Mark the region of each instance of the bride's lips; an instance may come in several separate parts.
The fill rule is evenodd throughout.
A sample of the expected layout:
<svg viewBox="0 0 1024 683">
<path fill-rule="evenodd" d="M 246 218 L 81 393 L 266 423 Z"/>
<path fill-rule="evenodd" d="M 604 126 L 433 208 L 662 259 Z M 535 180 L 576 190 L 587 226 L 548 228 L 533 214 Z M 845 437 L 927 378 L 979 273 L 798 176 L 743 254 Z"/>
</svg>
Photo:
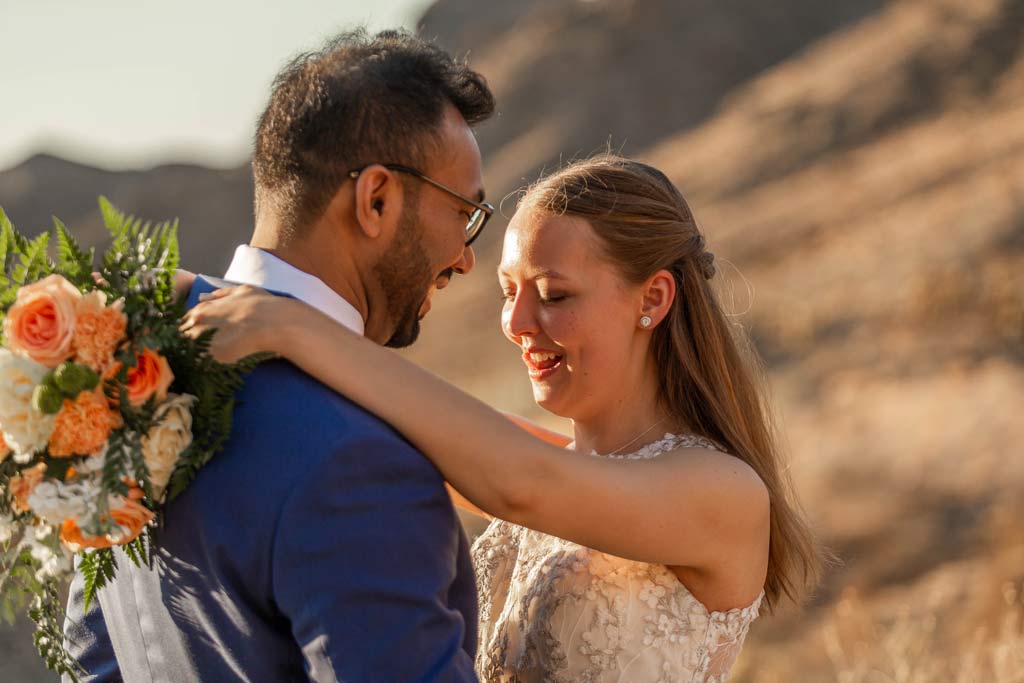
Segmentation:
<svg viewBox="0 0 1024 683">
<path fill-rule="evenodd" d="M 563 365 L 564 356 L 552 350 L 537 348 L 532 348 L 528 349 L 524 349 L 523 360 L 527 367 L 531 380 L 538 381 L 546 379 L 555 374 Z"/>
</svg>

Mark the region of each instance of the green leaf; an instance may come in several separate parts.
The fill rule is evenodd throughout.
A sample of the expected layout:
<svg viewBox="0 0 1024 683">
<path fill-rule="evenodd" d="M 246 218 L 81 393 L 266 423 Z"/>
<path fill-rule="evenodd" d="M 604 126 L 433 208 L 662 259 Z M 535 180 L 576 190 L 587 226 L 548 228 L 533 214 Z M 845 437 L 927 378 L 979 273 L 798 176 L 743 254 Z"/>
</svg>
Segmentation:
<svg viewBox="0 0 1024 683">
<path fill-rule="evenodd" d="M 144 533 L 132 541 L 121 546 L 121 547 L 132 562 L 138 567 L 149 566 L 150 560 L 148 545 L 149 541 L 148 533 Z"/>
<path fill-rule="evenodd" d="M 14 604 L 12 601 L 4 600 L 0 604 L 0 616 L 7 625 L 12 626 L 14 625 L 16 618 L 16 609 Z"/>
<path fill-rule="evenodd" d="M 166 251 L 166 256 L 163 264 L 165 271 L 173 283 L 177 269 L 180 263 L 180 253 L 178 237 L 179 220 L 176 218 L 169 227 L 167 241 L 164 247 Z"/>
<path fill-rule="evenodd" d="M 80 247 L 76 239 L 59 218 L 53 215 L 53 221 L 57 230 L 58 240 L 58 267 L 66 277 L 78 287 L 85 287 L 92 284 L 92 273 L 94 254 L 94 250 L 86 252 Z"/>
<path fill-rule="evenodd" d="M 29 615 L 36 625 L 33 641 L 47 668 L 59 674 L 65 674 L 73 681 L 80 681 L 79 677 L 88 673 L 64 648 L 63 623 L 66 617 L 61 600 L 57 580 L 49 580 L 38 591 L 29 611 Z"/>
<path fill-rule="evenodd" d="M 15 285 L 20 286 L 38 281 L 52 272 L 53 268 L 48 256 L 50 233 L 44 232 L 34 239 L 24 244 L 18 244 L 22 251 L 20 255 L 20 262 L 15 265 L 11 276 Z"/>
<path fill-rule="evenodd" d="M 84 584 L 84 611 L 88 611 L 99 590 L 113 580 L 116 572 L 116 562 L 112 548 L 103 548 L 86 553 L 80 554 L 79 571 L 83 574 Z"/>
<path fill-rule="evenodd" d="M 116 239 L 122 234 L 125 221 L 125 215 L 114 207 L 105 196 L 100 196 L 98 201 L 105 225 L 112 236 Z"/>
<path fill-rule="evenodd" d="M 0 208 L 0 266 L 5 274 L 8 272 L 10 258 L 17 253 L 17 241 L 15 237 L 16 233 L 13 225 L 2 208 Z"/>
<path fill-rule="evenodd" d="M 14 281 L 13 276 L 16 264 L 20 264 L 26 241 L 18 233 L 4 211 L 0 208 L 0 310 L 6 311 L 16 299 L 16 293 L 20 283 Z"/>
<path fill-rule="evenodd" d="M 53 479 L 66 480 L 68 471 L 85 458 L 66 458 L 68 457 L 55 458 L 45 454 L 42 458 L 42 462 L 46 464 L 46 472 L 47 476 Z"/>
</svg>

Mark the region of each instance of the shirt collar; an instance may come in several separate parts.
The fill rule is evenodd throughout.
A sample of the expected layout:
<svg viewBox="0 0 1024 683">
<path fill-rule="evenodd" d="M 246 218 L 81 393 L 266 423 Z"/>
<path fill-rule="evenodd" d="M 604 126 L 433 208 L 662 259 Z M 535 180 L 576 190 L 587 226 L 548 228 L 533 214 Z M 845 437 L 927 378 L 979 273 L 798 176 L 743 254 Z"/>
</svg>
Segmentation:
<svg viewBox="0 0 1024 683">
<path fill-rule="evenodd" d="M 357 309 L 318 278 L 297 268 L 264 250 L 241 244 L 236 250 L 231 264 L 224 277 L 226 281 L 254 286 L 290 295 L 312 306 L 341 324 L 361 335 L 365 334 L 365 322 Z"/>
</svg>

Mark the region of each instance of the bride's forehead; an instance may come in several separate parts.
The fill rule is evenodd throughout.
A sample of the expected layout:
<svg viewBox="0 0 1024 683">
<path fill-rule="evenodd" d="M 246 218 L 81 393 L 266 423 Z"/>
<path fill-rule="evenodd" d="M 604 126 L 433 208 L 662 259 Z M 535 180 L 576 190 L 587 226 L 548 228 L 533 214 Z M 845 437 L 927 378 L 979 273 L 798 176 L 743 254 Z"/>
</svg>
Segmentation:
<svg viewBox="0 0 1024 683">
<path fill-rule="evenodd" d="M 593 230 L 585 220 L 576 217 L 534 213 L 523 216 L 517 213 L 510 222 L 505 235 L 502 257 L 502 268 L 507 270 L 527 268 L 532 269 L 555 270 L 592 265 L 597 260 L 599 244 Z"/>
</svg>

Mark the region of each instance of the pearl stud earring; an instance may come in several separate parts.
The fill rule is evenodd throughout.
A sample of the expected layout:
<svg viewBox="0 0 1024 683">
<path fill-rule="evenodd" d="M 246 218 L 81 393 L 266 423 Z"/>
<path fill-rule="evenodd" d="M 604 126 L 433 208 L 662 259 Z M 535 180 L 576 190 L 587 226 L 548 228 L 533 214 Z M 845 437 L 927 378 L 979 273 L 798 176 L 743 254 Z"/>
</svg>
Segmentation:
<svg viewBox="0 0 1024 683">
<path fill-rule="evenodd" d="M 647 315 L 641 316 L 640 323 L 641 327 L 648 328 L 652 325 L 653 321 L 651 317 Z"/>
</svg>

